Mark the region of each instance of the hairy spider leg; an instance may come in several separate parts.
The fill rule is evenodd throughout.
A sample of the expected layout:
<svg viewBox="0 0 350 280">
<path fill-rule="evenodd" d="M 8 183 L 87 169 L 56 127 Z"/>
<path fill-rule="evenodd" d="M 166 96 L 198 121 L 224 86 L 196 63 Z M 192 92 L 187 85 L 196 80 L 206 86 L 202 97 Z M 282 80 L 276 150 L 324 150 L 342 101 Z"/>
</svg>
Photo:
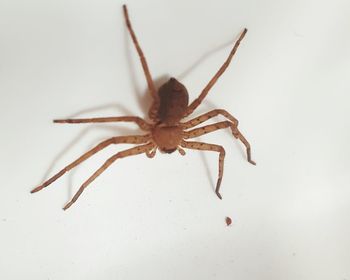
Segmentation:
<svg viewBox="0 0 350 280">
<path fill-rule="evenodd" d="M 191 138 L 198 137 L 205 134 L 210 133 L 217 130 L 227 128 L 231 128 L 232 133 L 236 138 L 240 139 L 243 144 L 244 144 L 246 148 L 247 158 L 248 162 L 254 165 L 256 165 L 256 163 L 255 162 L 251 160 L 251 150 L 249 142 L 247 141 L 234 124 L 228 121 L 222 121 L 224 122 L 220 122 L 213 124 L 201 127 L 189 131 L 183 132 L 185 133 L 185 137 L 186 139 Z"/>
<path fill-rule="evenodd" d="M 149 143 L 147 144 L 138 146 L 119 152 L 108 159 L 100 168 L 95 171 L 92 176 L 91 176 L 84 182 L 76 193 L 73 197 L 70 202 L 65 205 L 63 209 L 66 210 L 73 204 L 75 203 L 86 187 L 100 175 L 113 163 L 118 159 L 149 152 L 148 151 L 152 149 L 153 149 L 154 145 L 153 143 Z"/>
<path fill-rule="evenodd" d="M 154 99 L 157 99 L 157 92 L 153 82 L 147 62 L 142 50 L 138 42 L 137 38 L 133 29 L 130 21 L 128 12 L 127 7 L 126 5 L 123 5 L 123 10 L 126 23 L 128 29 L 135 47 L 139 56 L 144 72 L 147 81 L 148 87 Z"/>
<path fill-rule="evenodd" d="M 154 146 L 153 148 L 148 151 L 146 151 L 146 155 L 148 158 L 152 158 L 156 155 L 157 147 L 158 146 Z"/>
<path fill-rule="evenodd" d="M 148 133 L 148 135 L 140 136 L 126 136 L 114 137 L 106 140 L 102 142 L 96 146 L 92 149 L 85 153 L 76 160 L 72 162 L 42 184 L 31 191 L 31 193 L 34 193 L 39 191 L 48 186 L 59 178 L 67 172 L 69 171 L 98 152 L 110 145 L 113 144 L 118 144 L 122 143 L 131 144 L 140 144 L 145 143 L 152 138 L 151 137 Z"/>
<path fill-rule="evenodd" d="M 151 125 L 146 122 L 146 121 L 139 117 L 133 116 L 124 116 L 120 117 L 108 117 L 96 118 L 76 119 L 59 119 L 52 121 L 55 123 L 66 123 L 70 124 L 89 123 L 98 123 L 117 122 L 133 122 L 137 124 L 142 130 L 148 131 L 151 129 Z"/>
<path fill-rule="evenodd" d="M 226 60 L 217 72 L 202 91 L 198 98 L 193 101 L 189 106 L 185 116 L 189 116 L 201 103 L 204 99 L 210 90 L 225 71 L 229 65 L 240 44 L 240 43 L 246 34 L 247 33 L 247 29 L 245 28 L 236 42 L 227 59 Z"/>
<path fill-rule="evenodd" d="M 219 191 L 220 191 L 220 187 L 223 175 L 224 165 L 225 151 L 223 147 L 219 145 L 204 143 L 203 142 L 187 141 L 183 140 L 181 143 L 181 147 L 190 149 L 206 151 L 212 151 L 219 152 L 219 172 L 215 192 L 220 199 L 222 199 L 222 197 Z"/>
<path fill-rule="evenodd" d="M 225 110 L 221 109 L 215 109 L 211 111 L 210 111 L 192 119 L 182 123 L 182 125 L 184 129 L 188 129 L 196 126 L 210 119 L 219 115 L 221 115 L 223 116 L 232 122 L 233 122 L 237 127 L 239 123 L 238 120 Z"/>
</svg>

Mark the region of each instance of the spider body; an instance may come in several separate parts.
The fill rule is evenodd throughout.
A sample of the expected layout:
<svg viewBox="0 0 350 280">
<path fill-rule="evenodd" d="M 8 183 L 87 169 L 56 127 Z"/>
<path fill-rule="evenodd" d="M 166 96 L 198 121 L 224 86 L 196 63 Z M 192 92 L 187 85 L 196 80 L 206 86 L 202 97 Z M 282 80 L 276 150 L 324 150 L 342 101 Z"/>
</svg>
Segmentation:
<svg viewBox="0 0 350 280">
<path fill-rule="evenodd" d="M 241 41 L 247 32 L 245 28 L 235 43 L 227 59 L 195 100 L 189 103 L 189 96 L 185 86 L 172 77 L 157 90 L 154 84 L 144 55 L 140 47 L 130 22 L 126 6 L 124 4 L 123 9 L 126 24 L 140 59 L 146 79 L 149 91 L 153 99 L 152 105 L 149 111 L 150 122 L 136 116 L 107 117 L 84 119 L 72 119 L 54 120 L 55 123 L 94 123 L 117 122 L 132 122 L 138 125 L 146 133 L 142 135 L 118 136 L 110 138 L 100 143 L 93 148 L 65 167 L 42 184 L 31 191 L 33 193 L 37 192 L 51 184 L 63 175 L 98 152 L 110 145 L 124 143 L 138 145 L 113 155 L 84 182 L 68 204 L 65 205 L 64 210 L 68 209 L 80 196 L 86 188 L 92 182 L 117 160 L 130 156 L 144 154 L 150 158 L 154 157 L 157 150 L 166 153 L 172 153 L 177 150 L 181 155 L 185 155 L 185 149 L 189 149 L 203 151 L 211 151 L 219 154 L 219 172 L 215 192 L 221 200 L 222 197 L 219 191 L 223 175 L 225 152 L 224 148 L 219 145 L 187 140 L 221 129 L 229 128 L 235 138 L 241 141 L 246 148 L 247 158 L 248 162 L 255 165 L 255 162 L 251 160 L 250 144 L 238 129 L 238 120 L 233 117 L 230 113 L 222 109 L 216 109 L 194 118 L 187 121 L 182 120 L 192 114 L 201 103 L 211 89 L 229 65 Z M 194 128 L 204 122 L 216 116 L 224 117 L 224 121 L 219 122 L 212 124 Z"/>
<path fill-rule="evenodd" d="M 188 93 L 184 85 L 182 84 L 174 78 L 171 78 L 158 89 L 159 104 L 157 114 L 158 118 L 152 120 L 157 123 L 152 131 L 152 137 L 161 152 L 168 153 L 172 153 L 177 150 L 183 138 L 183 130 L 179 122 L 183 118 L 187 111 L 189 98 Z M 151 108 L 157 106 L 154 103 Z"/>
<path fill-rule="evenodd" d="M 187 90 L 183 84 L 182 84 L 174 78 L 170 78 L 168 82 L 164 83 L 158 90 L 159 101 L 158 118 L 161 123 L 168 125 L 173 125 L 178 124 L 185 115 L 188 107 L 189 97 Z"/>
</svg>

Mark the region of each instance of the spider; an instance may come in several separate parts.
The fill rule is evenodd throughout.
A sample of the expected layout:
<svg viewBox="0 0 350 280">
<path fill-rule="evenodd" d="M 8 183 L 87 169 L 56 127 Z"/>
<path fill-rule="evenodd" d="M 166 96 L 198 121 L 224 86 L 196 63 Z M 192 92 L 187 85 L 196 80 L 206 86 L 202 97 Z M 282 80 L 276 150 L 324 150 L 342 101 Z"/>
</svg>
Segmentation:
<svg viewBox="0 0 350 280">
<path fill-rule="evenodd" d="M 219 153 L 219 171 L 218 178 L 215 190 L 216 195 L 221 199 L 220 188 L 223 175 L 224 165 L 225 151 L 223 147 L 219 145 L 187 140 L 196 137 L 221 129 L 230 128 L 234 137 L 242 142 L 246 146 L 247 159 L 251 164 L 255 165 L 251 158 L 250 144 L 238 129 L 238 120 L 225 110 L 221 109 L 215 109 L 188 121 L 182 122 L 182 119 L 192 114 L 205 98 L 210 90 L 228 67 L 242 40 L 248 31 L 245 27 L 238 39 L 235 43 L 227 59 L 199 95 L 199 97 L 189 104 L 189 98 L 188 93 L 184 85 L 174 78 L 171 78 L 158 89 L 156 89 L 149 70 L 147 62 L 130 22 L 127 7 L 123 4 L 123 12 L 127 28 L 129 32 L 141 62 L 148 86 L 148 90 L 152 97 L 153 102 L 148 113 L 150 121 L 148 122 L 141 118 L 136 116 L 106 117 L 99 118 L 77 119 L 64 119 L 54 120 L 55 123 L 67 123 L 71 124 L 82 123 L 130 122 L 137 124 L 146 134 L 142 135 L 122 136 L 118 136 L 110 138 L 100 143 L 96 146 L 65 167 L 56 174 L 40 185 L 31 191 L 31 193 L 37 192 L 48 186 L 69 171 L 98 152 L 110 145 L 123 143 L 139 145 L 117 153 L 112 156 L 85 181 L 70 201 L 62 208 L 66 210 L 76 201 L 91 182 L 92 182 L 110 166 L 114 162 L 119 159 L 140 154 L 146 154 L 147 157 L 153 158 L 158 150 L 163 153 L 171 153 L 178 151 L 181 155 L 185 155 L 184 148 L 203 151 L 213 151 Z M 218 115 L 224 116 L 227 120 L 193 129 L 192 128 Z"/>
</svg>

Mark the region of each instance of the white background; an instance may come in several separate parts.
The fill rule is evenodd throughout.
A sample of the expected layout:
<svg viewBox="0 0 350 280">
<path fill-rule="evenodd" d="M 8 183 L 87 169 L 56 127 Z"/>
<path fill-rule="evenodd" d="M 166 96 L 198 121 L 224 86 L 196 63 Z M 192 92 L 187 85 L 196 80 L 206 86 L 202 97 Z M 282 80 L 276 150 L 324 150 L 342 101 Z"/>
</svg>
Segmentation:
<svg viewBox="0 0 350 280">
<path fill-rule="evenodd" d="M 111 136 L 141 133 L 134 124 L 70 125 L 52 124 L 53 118 L 134 115 L 144 116 L 149 106 L 143 72 L 123 22 L 121 1 L 37 0 L 30 1 L 2 0 L 0 4 L 0 180 L 0 279 L 267 279 L 326 279 L 350 280 L 350 147 L 350 97 L 349 69 L 350 63 L 350 4 L 347 0 L 269 1 L 128 1 L 130 16 L 155 80 L 162 81 L 172 75 L 185 84 L 193 100 L 227 57 L 234 40 L 245 26 L 249 29 L 231 65 L 194 116 L 214 108 L 225 108 L 240 120 L 240 128 L 251 144 L 255 167 L 246 162 L 243 148 L 227 130 L 200 137 L 204 141 L 224 145 L 226 149 L 225 171 L 222 186 L 223 201 L 218 200 L 213 190 L 217 176 L 217 154 L 188 151 L 186 156 L 158 154 L 151 160 L 142 155 L 120 160 L 90 185 L 74 206 L 64 213 L 62 207 L 86 179 L 110 156 L 125 146 L 111 147 L 90 159 L 43 191 L 32 195 L 30 190 L 97 143 Z M 234 223 L 228 228 L 225 223 L 225 216 L 230 216 Z"/>
</svg>

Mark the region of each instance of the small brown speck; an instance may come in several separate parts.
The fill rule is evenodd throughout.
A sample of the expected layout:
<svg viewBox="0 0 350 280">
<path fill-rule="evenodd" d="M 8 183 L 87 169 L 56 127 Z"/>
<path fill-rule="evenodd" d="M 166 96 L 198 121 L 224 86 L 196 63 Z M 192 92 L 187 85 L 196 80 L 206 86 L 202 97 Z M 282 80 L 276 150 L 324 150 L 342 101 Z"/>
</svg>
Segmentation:
<svg viewBox="0 0 350 280">
<path fill-rule="evenodd" d="M 229 226 L 232 224 L 232 219 L 230 217 L 226 217 L 225 222 L 226 220 L 226 225 Z"/>
</svg>

